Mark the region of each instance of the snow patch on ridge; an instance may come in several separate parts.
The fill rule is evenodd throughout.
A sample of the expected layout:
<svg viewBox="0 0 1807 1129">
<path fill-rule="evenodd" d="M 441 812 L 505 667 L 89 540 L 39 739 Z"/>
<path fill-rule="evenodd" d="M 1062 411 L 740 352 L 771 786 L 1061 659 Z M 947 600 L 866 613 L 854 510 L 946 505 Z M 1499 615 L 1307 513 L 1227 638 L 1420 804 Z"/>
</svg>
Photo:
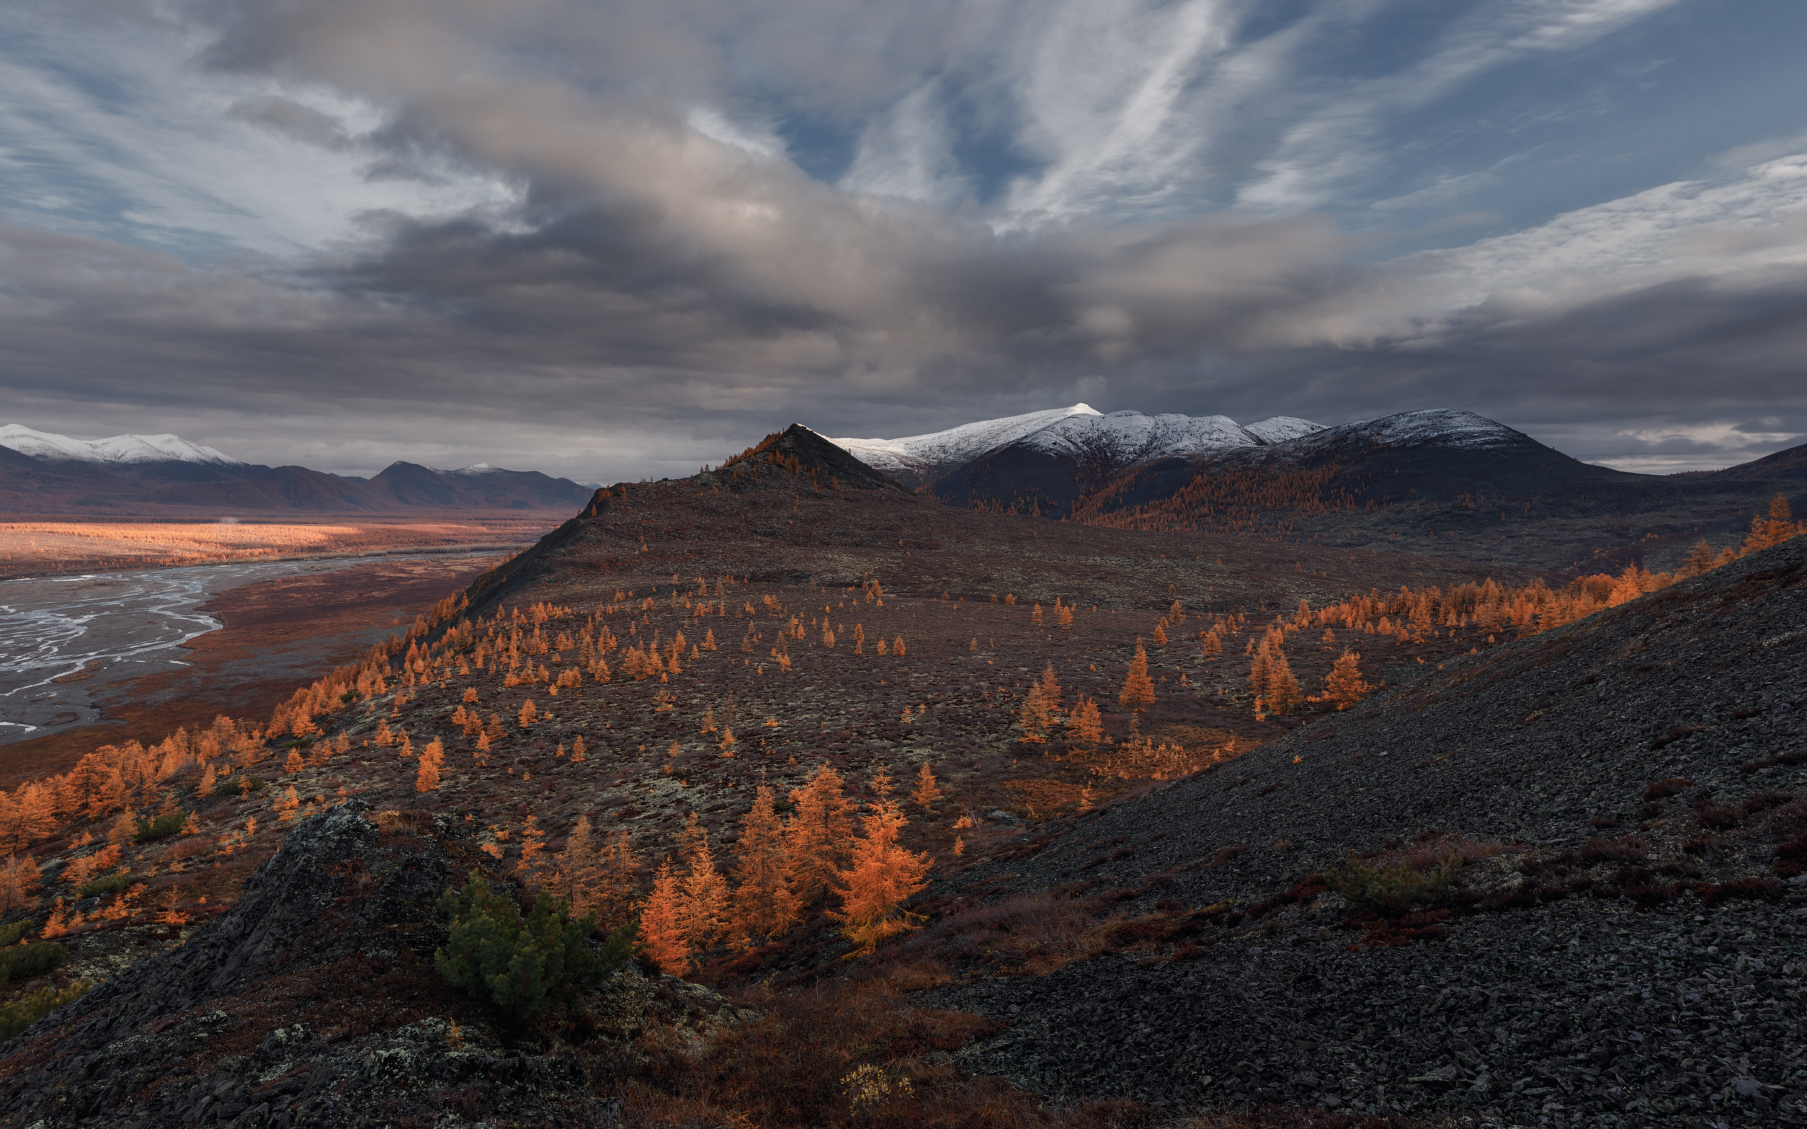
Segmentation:
<svg viewBox="0 0 1807 1129">
<path fill-rule="evenodd" d="M 1099 417 L 1101 413 L 1082 403 L 1071 406 L 961 425 L 944 431 L 894 439 L 866 438 L 832 438 L 828 440 L 884 474 L 913 474 L 931 477 L 938 471 L 950 470 L 992 450 L 1014 443 L 1071 417 Z"/>
<path fill-rule="evenodd" d="M 1452 409 L 1432 409 L 1401 413 L 1373 420 L 1362 420 L 1346 425 L 1348 429 L 1360 431 L 1389 447 L 1413 447 L 1431 444 L 1458 448 L 1481 449 L 1512 445 L 1522 438 L 1519 433 L 1503 425 L 1472 412 Z"/>
<path fill-rule="evenodd" d="M 991 452 L 1020 443 L 1040 452 L 1127 466 L 1144 460 L 1274 444 L 1325 430 L 1324 425 L 1292 417 L 1274 417 L 1245 427 L 1226 416 L 1149 415 L 1131 410 L 1103 414 L 1084 404 L 972 423 L 939 432 L 893 439 L 834 438 L 829 440 L 883 473 L 930 480 Z"/>
<path fill-rule="evenodd" d="M 54 461 L 76 461 L 117 465 L 169 461 L 215 464 L 238 464 L 242 462 L 215 449 L 186 441 L 173 434 L 145 435 L 121 435 L 97 440 L 80 440 L 57 434 L 41 432 L 22 425 L 11 424 L 0 427 L 0 445 L 32 457 Z"/>
<path fill-rule="evenodd" d="M 1024 444 L 1047 453 L 1106 459 L 1124 465 L 1141 460 L 1255 445 L 1259 442 L 1233 420 L 1223 415 L 1192 417 L 1176 414 L 1147 415 L 1133 411 L 1122 411 L 1100 416 L 1075 416 L 1064 419 L 1024 439 Z"/>
<path fill-rule="evenodd" d="M 1254 435 L 1264 443 L 1273 444 L 1285 442 L 1321 431 L 1328 430 L 1327 426 L 1296 417 L 1277 416 L 1244 426 L 1246 431 Z"/>
</svg>

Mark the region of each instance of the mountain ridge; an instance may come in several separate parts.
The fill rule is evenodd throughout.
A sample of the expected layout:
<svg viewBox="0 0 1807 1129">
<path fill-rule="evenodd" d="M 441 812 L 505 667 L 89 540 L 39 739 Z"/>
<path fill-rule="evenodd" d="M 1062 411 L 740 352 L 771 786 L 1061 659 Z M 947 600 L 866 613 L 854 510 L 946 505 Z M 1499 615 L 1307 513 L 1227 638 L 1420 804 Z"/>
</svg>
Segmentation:
<svg viewBox="0 0 1807 1129">
<path fill-rule="evenodd" d="M 399 460 L 367 480 L 336 475 L 299 466 L 272 467 L 238 462 L 219 463 L 182 459 L 111 463 L 87 459 L 44 459 L 0 444 L 0 512 L 20 514 L 129 514 L 185 519 L 301 513 L 370 515 L 442 510 L 579 510 L 590 498 L 592 489 L 538 472 L 491 468 L 442 471 Z"/>
<path fill-rule="evenodd" d="M 19 424 L 0 425 L 0 445 L 26 455 L 52 461 L 66 461 L 121 465 L 150 462 L 172 461 L 241 466 L 243 462 L 210 447 L 192 443 L 170 433 L 152 435 L 124 434 L 96 440 L 80 440 L 59 434 L 39 431 Z"/>
<path fill-rule="evenodd" d="M 1121 466 L 1156 457 L 1281 442 L 1322 429 L 1324 425 L 1293 417 L 1273 417 L 1245 427 L 1224 415 L 1194 417 L 1170 413 L 1150 415 L 1135 411 L 1101 413 L 1082 402 L 1072 406 L 968 423 L 940 431 L 895 439 L 839 438 L 828 439 L 873 467 L 912 487 L 923 486 L 979 458 L 1021 443 L 1050 456 L 1109 461 Z"/>
</svg>

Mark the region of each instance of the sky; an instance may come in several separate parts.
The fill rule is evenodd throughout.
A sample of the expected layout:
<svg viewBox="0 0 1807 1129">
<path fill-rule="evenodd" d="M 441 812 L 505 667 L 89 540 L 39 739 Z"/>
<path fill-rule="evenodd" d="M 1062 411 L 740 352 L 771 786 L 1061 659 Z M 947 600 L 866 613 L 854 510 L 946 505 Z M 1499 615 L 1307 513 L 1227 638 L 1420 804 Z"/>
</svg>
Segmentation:
<svg viewBox="0 0 1807 1129">
<path fill-rule="evenodd" d="M 600 482 L 689 473 L 796 421 L 828 434 L 893 437 L 1084 400 L 1099 410 L 1305 417 L 1330 424 L 1421 408 L 1469 408 L 1585 460 L 1651 473 L 1730 466 L 1807 439 L 1807 3 L 1767 0 L 558 0 L 8 0 L 0 20 L 0 421 L 83 437 L 169 431 L 248 461 L 368 474 L 398 458 L 446 468 L 482 462 Z"/>
</svg>

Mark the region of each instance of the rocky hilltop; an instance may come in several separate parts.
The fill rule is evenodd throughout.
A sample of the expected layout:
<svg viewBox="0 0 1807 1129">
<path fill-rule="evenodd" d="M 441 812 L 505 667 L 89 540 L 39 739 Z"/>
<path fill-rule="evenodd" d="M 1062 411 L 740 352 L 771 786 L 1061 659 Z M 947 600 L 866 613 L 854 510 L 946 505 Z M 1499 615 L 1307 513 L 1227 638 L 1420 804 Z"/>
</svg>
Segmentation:
<svg viewBox="0 0 1807 1129">
<path fill-rule="evenodd" d="M 527 1038 L 443 983 L 433 968 L 434 949 L 446 942 L 445 918 L 434 909 L 443 890 L 489 860 L 450 822 L 417 813 L 375 813 L 355 799 L 298 824 L 249 881 L 234 908 L 167 953 L 143 961 L 6 1043 L 0 1067 L 0 1124 L 22 1126 L 345 1126 L 392 1124 L 475 1125 L 499 1114 L 517 1123 L 590 1126 L 616 1121 L 620 1102 L 594 1094 L 587 1083 L 596 1063 L 654 1019 L 703 1029 L 737 1019 L 719 998 L 701 988 L 627 968 L 596 995 L 586 1051 Z"/>
</svg>

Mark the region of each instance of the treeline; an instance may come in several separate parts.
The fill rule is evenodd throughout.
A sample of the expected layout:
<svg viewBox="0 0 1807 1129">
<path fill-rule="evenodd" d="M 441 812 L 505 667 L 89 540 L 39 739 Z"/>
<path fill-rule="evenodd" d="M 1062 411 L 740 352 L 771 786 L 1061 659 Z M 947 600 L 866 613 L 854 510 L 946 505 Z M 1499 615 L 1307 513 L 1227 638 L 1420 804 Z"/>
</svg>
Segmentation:
<svg viewBox="0 0 1807 1129">
<path fill-rule="evenodd" d="M 1681 570 L 1654 573 L 1631 563 L 1618 575 L 1598 574 L 1581 577 L 1556 590 L 1540 580 L 1513 589 L 1491 580 L 1454 586 L 1446 591 L 1438 586 L 1359 595 L 1314 609 L 1305 599 L 1290 617 L 1278 616 L 1266 627 L 1258 645 L 1251 639 L 1245 649 L 1251 656 L 1249 680 L 1257 715 L 1291 713 L 1311 701 L 1345 709 L 1372 691 L 1359 672 L 1360 653 L 1346 648 L 1328 674 L 1323 694 L 1306 697 L 1291 670 L 1285 651 L 1288 634 L 1325 628 L 1320 644 L 1333 641 L 1332 629 L 1391 638 L 1396 646 L 1468 630 L 1486 634 L 1488 644 L 1509 630 L 1518 638 L 1549 631 L 1801 535 L 1803 523 L 1794 521 L 1787 500 L 1778 493 L 1765 514 L 1756 515 L 1744 544 L 1715 552 L 1704 540 L 1697 542 Z M 1221 657 L 1225 636 L 1248 630 L 1246 615 L 1209 616 L 1209 626 L 1200 634 L 1203 657 Z M 1172 618 L 1164 618 L 1155 630 L 1161 642 Z"/>
<path fill-rule="evenodd" d="M 649 956 L 666 971 L 682 975 L 697 957 L 715 949 L 747 950 L 784 936 L 822 904 L 860 954 L 915 924 L 901 903 L 923 888 L 930 864 L 928 856 L 901 848 L 897 839 L 907 822 L 886 769 L 879 768 L 867 785 L 877 799 L 867 805 L 856 836 L 853 803 L 844 796 L 842 777 L 824 764 L 804 787 L 789 792 L 790 815 L 780 820 L 772 787 L 761 783 L 741 825 L 727 869 L 717 862 L 708 834 L 692 811 L 679 838 L 678 860 L 663 858 L 644 896 L 636 876 L 640 866 L 626 831 L 599 845 L 587 817 L 580 817 L 559 853 L 543 864 L 531 828 L 516 871 L 530 885 L 565 899 L 577 914 L 593 914 L 603 932 L 635 917 Z M 920 769 L 913 800 L 926 809 L 942 794 L 926 763 Z"/>
</svg>

